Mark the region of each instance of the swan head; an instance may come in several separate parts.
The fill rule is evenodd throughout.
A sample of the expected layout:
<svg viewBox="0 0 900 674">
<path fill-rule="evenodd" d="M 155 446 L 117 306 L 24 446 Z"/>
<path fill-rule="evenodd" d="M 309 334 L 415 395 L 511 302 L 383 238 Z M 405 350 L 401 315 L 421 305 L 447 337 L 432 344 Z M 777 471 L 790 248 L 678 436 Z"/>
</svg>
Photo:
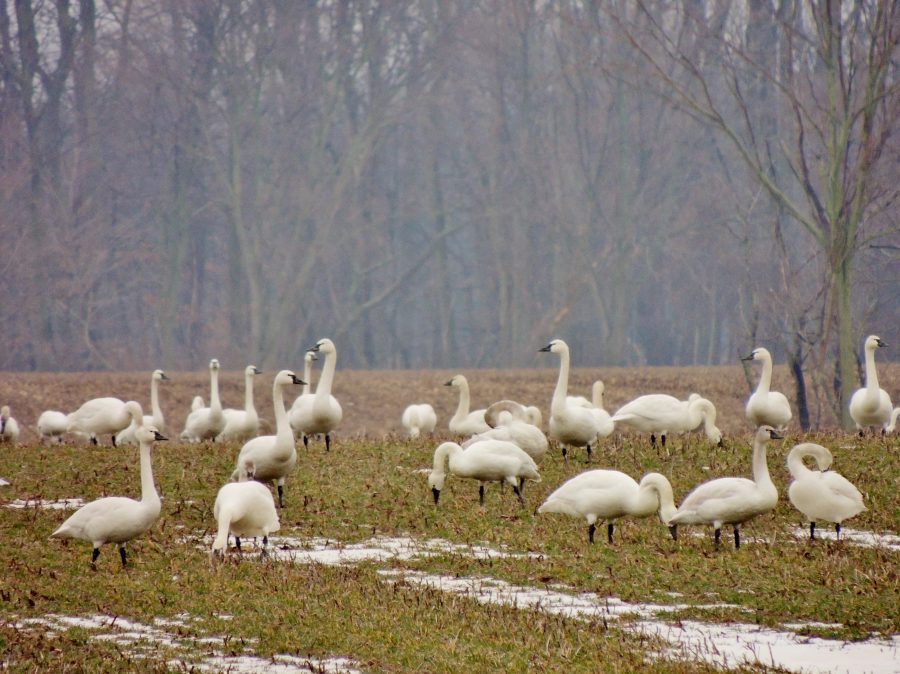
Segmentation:
<svg viewBox="0 0 900 674">
<path fill-rule="evenodd" d="M 432 492 L 434 503 L 437 504 L 439 500 L 440 493 L 444 486 L 446 479 L 446 474 L 440 473 L 436 473 L 433 471 L 429 475 L 428 484 Z"/>
<path fill-rule="evenodd" d="M 137 402 L 132 400 L 125 403 L 125 409 L 131 417 L 133 423 L 138 426 L 142 425 L 143 419 L 143 411 L 141 405 Z"/>
<path fill-rule="evenodd" d="M 255 365 L 248 365 L 245 369 L 245 376 L 251 376 L 263 373 Z"/>
<path fill-rule="evenodd" d="M 535 406 L 528 406 L 525 411 L 528 422 L 535 426 L 539 428 L 542 426 L 542 414 L 539 408 Z"/>
<path fill-rule="evenodd" d="M 783 439 L 784 437 L 780 432 L 773 427 L 768 425 L 763 425 L 758 428 L 756 435 L 757 440 L 764 442 L 768 441 L 770 439 Z"/>
<path fill-rule="evenodd" d="M 166 375 L 164 371 L 160 369 L 156 369 L 152 374 L 152 379 L 156 381 L 169 380 L 170 378 Z"/>
<path fill-rule="evenodd" d="M 559 353 L 568 352 L 569 349 L 565 341 L 558 339 L 554 339 L 547 345 L 539 350 L 539 352 L 544 352 Z"/>
<path fill-rule="evenodd" d="M 877 348 L 882 347 L 886 347 L 887 345 L 881 338 L 876 335 L 870 335 L 865 342 L 865 349 L 873 351 Z"/>
<path fill-rule="evenodd" d="M 304 363 L 311 363 L 314 361 L 318 360 L 318 358 L 315 351 L 309 350 L 304 354 Z"/>
<path fill-rule="evenodd" d="M 327 338 L 322 338 L 314 346 L 309 349 L 309 351 L 322 353 L 327 355 L 336 353 L 336 348 L 333 342 Z"/>
<path fill-rule="evenodd" d="M 218 360 L 214 358 L 209 362 L 209 367 L 210 371 L 217 371 L 220 369 L 220 365 Z"/>
<path fill-rule="evenodd" d="M 7 405 L 3 405 L 0 409 L 0 416 L 1 416 L 5 419 L 11 416 L 11 414 L 10 407 Z"/>
<path fill-rule="evenodd" d="M 248 458 L 243 461 L 236 473 L 236 477 L 235 481 L 240 482 L 255 480 L 255 464 L 253 460 Z"/>
<path fill-rule="evenodd" d="M 749 355 L 742 358 L 741 360 L 745 361 L 762 360 L 771 360 L 771 354 L 767 349 L 763 347 L 759 347 L 754 349 Z"/>
<path fill-rule="evenodd" d="M 166 441 L 168 438 L 161 434 L 157 427 L 151 424 L 144 426 L 139 426 L 135 431 L 135 438 L 142 444 L 146 444 L 150 445 L 157 441 Z"/>
<path fill-rule="evenodd" d="M 445 383 L 445 386 L 455 386 L 457 387 L 467 385 L 467 380 L 465 376 L 461 374 L 457 374 Z"/>
<path fill-rule="evenodd" d="M 275 377 L 274 385 L 277 387 L 287 386 L 292 384 L 297 385 L 303 385 L 307 383 L 296 376 L 294 372 L 290 370 L 282 370 Z"/>
</svg>

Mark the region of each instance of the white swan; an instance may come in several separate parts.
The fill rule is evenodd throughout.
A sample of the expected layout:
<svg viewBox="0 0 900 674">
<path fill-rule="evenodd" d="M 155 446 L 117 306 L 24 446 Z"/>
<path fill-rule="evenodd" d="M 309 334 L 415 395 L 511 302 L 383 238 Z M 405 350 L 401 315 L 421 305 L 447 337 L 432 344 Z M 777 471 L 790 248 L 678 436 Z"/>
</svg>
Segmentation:
<svg viewBox="0 0 900 674">
<path fill-rule="evenodd" d="M 759 426 L 754 438 L 752 466 L 753 480 L 734 477 L 719 478 L 705 482 L 693 489 L 684 500 L 676 513 L 669 521 L 669 525 L 690 524 L 710 524 L 714 527 L 715 543 L 718 548 L 722 524 L 732 524 L 736 549 L 740 547 L 739 527 L 744 522 L 756 516 L 773 510 L 777 504 L 778 492 L 769 475 L 766 457 L 766 441 L 783 438 L 772 426 Z"/>
<path fill-rule="evenodd" d="M 219 489 L 214 505 L 214 516 L 217 521 L 217 535 L 210 550 L 214 557 L 224 554 L 227 547 L 229 533 L 234 536 L 237 550 L 241 550 L 240 537 L 262 537 L 263 543 L 262 554 L 265 554 L 269 534 L 279 530 L 280 524 L 271 491 L 264 485 L 254 480 L 255 468 L 252 461 L 246 461 L 241 475 L 248 481 L 234 482 L 226 484 Z"/>
<path fill-rule="evenodd" d="M 97 436 L 108 434 L 112 436 L 112 444 L 116 447 L 116 435 L 122 430 L 128 427 L 132 421 L 132 417 L 124 401 L 114 397 L 104 397 L 88 400 L 77 410 L 69 414 L 67 418 L 67 432 L 79 433 L 88 436 L 93 444 L 97 444 Z"/>
<path fill-rule="evenodd" d="M 123 497 L 106 497 L 90 502 L 71 515 L 51 536 L 61 538 L 70 538 L 88 541 L 93 544 L 91 564 L 94 569 L 102 544 L 115 542 L 119 548 L 122 565 L 127 566 L 126 543 L 149 530 L 159 517 L 161 505 L 153 480 L 151 460 L 151 450 L 153 442 L 167 439 L 154 427 L 141 424 L 135 431 L 140 447 L 141 501 Z"/>
<path fill-rule="evenodd" d="M 613 421 L 643 432 L 649 432 L 651 436 L 651 445 L 656 446 L 656 434 L 661 435 L 661 444 L 665 447 L 667 434 L 692 431 L 702 424 L 709 440 L 720 445 L 722 441 L 721 431 L 715 426 L 716 416 L 715 406 L 708 400 L 696 394 L 692 394 L 686 402 L 666 394 L 647 394 L 639 397 L 626 404 L 614 413 L 612 417 Z"/>
<path fill-rule="evenodd" d="M 876 348 L 888 346 L 877 335 L 870 335 L 865 342 L 865 360 L 866 386 L 855 391 L 850 400 L 849 407 L 850 414 L 861 436 L 866 426 L 880 426 L 885 433 L 891 423 L 891 419 L 893 408 L 889 394 L 879 387 L 874 355 Z"/>
<path fill-rule="evenodd" d="M 897 426 L 897 422 L 900 417 L 900 407 L 898 407 L 893 409 L 890 419 L 890 422 L 886 430 L 887 433 L 893 433 Z"/>
<path fill-rule="evenodd" d="M 785 430 L 792 418 L 792 414 L 789 402 L 785 395 L 779 392 L 770 390 L 773 367 L 771 353 L 766 349 L 761 347 L 755 349 L 747 356 L 741 359 L 745 361 L 761 361 L 763 365 L 760 380 L 755 391 L 748 400 L 745 411 L 747 419 L 756 427 L 763 425 L 769 425 L 781 430 Z"/>
<path fill-rule="evenodd" d="M 498 424 L 500 412 L 508 411 L 515 418 L 526 422 L 539 428 L 542 426 L 543 417 L 539 408 L 535 406 L 527 406 L 512 400 L 505 399 L 493 403 L 486 408 L 484 412 L 484 420 L 490 427 L 495 428 Z"/>
<path fill-rule="evenodd" d="M 646 474 L 639 484 L 627 474 L 614 470 L 597 469 L 584 472 L 568 480 L 550 494 L 538 509 L 537 513 L 560 513 L 576 517 L 584 517 L 588 523 L 588 541 L 593 544 L 596 521 L 606 522 L 608 542 L 612 544 L 614 520 L 626 516 L 641 518 L 658 513 L 661 521 L 667 525 L 676 511 L 671 484 L 663 475 L 653 472 Z"/>
<path fill-rule="evenodd" d="M 448 466 L 450 474 L 479 481 L 479 503 L 484 504 L 484 483 L 493 481 L 510 483 L 520 502 L 524 504 L 522 490 L 525 480 L 540 482 L 540 476 L 534 460 L 520 448 L 509 442 L 491 439 L 477 442 L 468 447 L 465 451 L 455 442 L 444 442 L 434 451 L 433 468 L 427 481 L 431 488 L 435 504 L 437 504 L 447 476 L 445 465 Z"/>
<path fill-rule="evenodd" d="M 592 398 L 589 400 L 583 396 L 567 396 L 567 403 L 580 405 L 584 407 L 595 407 L 599 409 L 605 409 L 604 404 L 604 395 L 605 387 L 602 380 L 596 380 L 592 385 Z"/>
<path fill-rule="evenodd" d="M 478 441 L 486 439 L 496 439 L 511 442 L 522 449 L 537 462 L 541 461 L 549 449 L 549 444 L 547 438 L 540 428 L 526 421 L 515 417 L 508 411 L 503 411 L 499 414 L 496 427 L 476 435 L 462 445 L 464 449 Z"/>
<path fill-rule="evenodd" d="M 296 465 L 296 452 L 293 432 L 290 426 L 284 404 L 283 389 L 290 385 L 301 385 L 304 381 L 297 378 L 291 370 L 282 370 L 275 376 L 273 384 L 273 401 L 276 424 L 276 435 L 259 436 L 246 442 L 240 450 L 232 480 L 241 481 L 247 478 L 246 472 L 248 464 L 253 466 L 255 479 L 263 482 L 276 481 L 279 504 L 283 508 L 283 487 L 286 477 Z"/>
<path fill-rule="evenodd" d="M 3 405 L 0 409 L 0 442 L 8 442 L 15 445 L 18 441 L 20 433 L 19 425 L 16 419 L 11 416 L 11 411 L 9 405 Z"/>
<path fill-rule="evenodd" d="M 237 441 L 245 441 L 258 435 L 259 431 L 259 419 L 254 404 L 253 384 L 255 375 L 260 374 L 260 370 L 252 365 L 248 365 L 244 370 L 245 388 L 245 403 L 244 410 L 229 408 L 223 410 L 223 415 L 225 422 L 223 430 L 216 437 L 216 441 L 232 440 Z"/>
<path fill-rule="evenodd" d="M 419 404 L 412 404 L 406 407 L 403 412 L 401 418 L 401 423 L 406 430 L 410 438 L 417 438 L 422 432 L 431 433 L 434 431 L 437 421 L 435 410 L 430 404 L 424 403 Z"/>
<path fill-rule="evenodd" d="M 787 459 L 787 465 L 793 480 L 788 489 L 788 496 L 793 506 L 810 520 L 810 539 L 815 539 L 815 521 L 820 520 L 834 523 L 837 537 L 840 537 L 841 522 L 854 516 L 865 510 L 862 495 L 854 485 L 841 475 L 828 469 L 832 462 L 832 454 L 826 447 L 813 443 L 801 443 L 792 448 Z M 814 457 L 819 470 L 813 471 L 806 467 L 803 460 L 808 456 Z"/>
<path fill-rule="evenodd" d="M 201 407 L 195 410 L 192 404 L 192 410 L 186 419 L 184 429 L 181 434 L 181 439 L 192 442 L 214 439 L 223 430 L 225 421 L 219 396 L 218 377 L 220 366 L 218 360 L 214 358 L 209 362 L 210 380 L 210 407 Z"/>
<path fill-rule="evenodd" d="M 68 424 L 67 415 L 61 411 L 51 410 L 46 410 L 41 413 L 36 424 L 38 432 L 42 441 L 51 438 L 57 438 L 59 442 L 63 441 L 63 435 L 67 432 Z"/>
<path fill-rule="evenodd" d="M 190 411 L 193 412 L 199 410 L 205 406 L 204 401 L 202 396 L 196 395 L 192 400 Z"/>
<path fill-rule="evenodd" d="M 288 414 L 290 423 L 296 438 L 304 437 L 304 443 L 308 448 L 308 438 L 304 435 L 301 425 L 308 416 L 314 401 L 314 394 L 310 392 L 311 387 L 312 363 L 318 359 L 315 352 L 308 350 L 304 356 L 304 373 L 302 378 L 305 383 L 301 386 L 301 390 L 298 396 L 293 402 Z M 300 411 L 304 409 L 308 411 Z"/>
<path fill-rule="evenodd" d="M 151 409 L 152 415 L 143 415 L 143 421 L 144 425 L 151 425 L 158 429 L 160 433 L 165 433 L 166 429 L 164 416 L 159 403 L 158 385 L 160 381 L 166 381 L 170 380 L 163 370 L 157 369 L 151 375 L 151 384 L 150 393 Z M 135 436 L 136 425 L 132 423 L 116 435 L 116 444 L 137 444 L 137 440 Z"/>
<path fill-rule="evenodd" d="M 305 383 L 301 387 L 300 395 L 304 395 L 310 393 L 312 369 L 312 363 L 318 359 L 315 351 L 309 350 L 304 354 L 304 373 L 302 378 Z"/>
<path fill-rule="evenodd" d="M 587 407 L 577 403 L 570 403 L 567 396 L 570 361 L 569 347 L 563 340 L 555 339 L 539 351 L 554 353 L 560 355 L 560 368 L 556 387 L 552 399 L 549 425 L 550 437 L 560 443 L 564 460 L 567 454 L 567 445 L 586 447 L 588 460 L 591 456 L 591 444 L 601 437 L 609 436 L 614 431 L 614 421 L 606 411 L 592 406 Z"/>
<path fill-rule="evenodd" d="M 290 424 L 296 433 L 302 434 L 304 445 L 308 447 L 308 439 L 310 435 L 325 434 L 326 450 L 330 450 L 331 438 L 331 431 L 337 427 L 342 418 L 342 408 L 336 398 L 331 394 L 336 364 L 336 347 L 330 339 L 325 338 L 318 341 L 309 351 L 324 354 L 324 366 L 314 394 L 301 395 L 295 401 L 290 413 Z"/>
<path fill-rule="evenodd" d="M 444 385 L 459 388 L 459 401 L 456 411 L 449 421 L 448 426 L 451 433 L 468 436 L 487 431 L 490 427 L 485 420 L 485 409 L 470 411 L 470 392 L 467 378 L 461 374 L 457 374 L 445 383 Z"/>
</svg>

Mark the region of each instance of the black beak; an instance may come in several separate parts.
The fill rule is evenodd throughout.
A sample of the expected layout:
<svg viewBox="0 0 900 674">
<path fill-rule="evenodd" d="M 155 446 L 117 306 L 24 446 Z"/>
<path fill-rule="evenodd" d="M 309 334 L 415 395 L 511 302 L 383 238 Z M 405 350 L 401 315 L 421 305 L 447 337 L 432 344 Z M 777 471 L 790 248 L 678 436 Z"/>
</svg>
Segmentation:
<svg viewBox="0 0 900 674">
<path fill-rule="evenodd" d="M 291 376 L 292 378 L 292 383 L 296 385 L 304 385 L 308 382 L 306 382 L 292 374 Z"/>
<path fill-rule="evenodd" d="M 255 367 L 253 369 L 254 374 L 262 374 L 262 371 L 259 369 Z"/>
<path fill-rule="evenodd" d="M 552 345 L 550 344 L 548 344 L 548 345 L 538 350 L 538 352 L 550 352 L 551 350 Z"/>
<path fill-rule="evenodd" d="M 436 504 L 438 504 L 440 494 L 440 490 L 434 487 L 432 487 L 432 492 L 435 505 Z"/>
<path fill-rule="evenodd" d="M 771 430 L 770 433 L 770 438 L 773 439 L 783 439 L 784 435 L 775 430 Z"/>
<path fill-rule="evenodd" d="M 452 386 L 452 379 L 448 381 L 443 385 L 448 386 Z"/>
<path fill-rule="evenodd" d="M 170 376 L 169 378 L 165 373 L 162 373 L 160 378 L 162 379 L 160 380 L 170 380 Z"/>
<path fill-rule="evenodd" d="M 880 347 L 887 347 L 888 345 L 887 343 L 880 339 L 877 339 L 877 345 Z"/>
<path fill-rule="evenodd" d="M 755 358 L 754 357 L 752 353 L 749 355 L 741 358 L 742 361 L 751 361 Z"/>
<path fill-rule="evenodd" d="M 163 435 L 158 431 L 154 431 L 154 436 L 156 441 L 165 441 L 169 439 Z"/>
<path fill-rule="evenodd" d="M 317 344 L 306 350 L 308 351 L 315 352 L 313 353 L 319 352 L 320 348 L 321 347 Z"/>
</svg>

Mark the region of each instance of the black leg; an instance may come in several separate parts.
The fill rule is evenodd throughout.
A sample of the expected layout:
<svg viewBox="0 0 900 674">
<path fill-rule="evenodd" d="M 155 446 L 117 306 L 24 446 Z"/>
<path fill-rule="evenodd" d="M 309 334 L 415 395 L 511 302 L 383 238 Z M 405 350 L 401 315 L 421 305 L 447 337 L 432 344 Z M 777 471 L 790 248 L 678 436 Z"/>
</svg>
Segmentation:
<svg viewBox="0 0 900 674">
<path fill-rule="evenodd" d="M 91 567 L 96 571 L 96 561 L 100 554 L 100 548 L 98 547 L 93 548 L 91 563 Z"/>
<path fill-rule="evenodd" d="M 479 484 L 479 501 L 480 505 L 484 505 L 484 492 L 485 492 L 483 484 Z"/>
<path fill-rule="evenodd" d="M 813 521 L 811 522 L 810 523 L 810 540 L 813 541 L 815 540 L 815 522 Z"/>
<path fill-rule="evenodd" d="M 611 521 L 607 525 L 608 544 L 613 542 L 613 535 L 614 525 Z"/>
<path fill-rule="evenodd" d="M 330 446 L 331 442 L 330 435 L 331 434 L 327 433 L 325 435 L 326 451 L 330 451 Z"/>
<path fill-rule="evenodd" d="M 673 540 L 677 541 L 677 525 L 670 525 L 669 527 L 669 531 L 671 536 Z"/>
<path fill-rule="evenodd" d="M 521 486 L 517 485 L 513 487 L 514 491 L 514 492 L 518 498 L 518 499 L 522 505 L 526 505 L 521 491 Z"/>
<path fill-rule="evenodd" d="M 589 442 L 586 447 L 587 457 L 587 459 L 590 463 L 592 452 L 591 444 Z"/>
<path fill-rule="evenodd" d="M 720 542 L 721 532 L 720 528 L 716 528 L 714 532 L 714 535 L 715 547 L 718 548 Z"/>
<path fill-rule="evenodd" d="M 656 435 L 652 432 L 650 437 L 651 441 L 651 448 L 656 448 Z"/>
<path fill-rule="evenodd" d="M 267 547 L 268 543 L 268 539 L 267 535 L 263 537 L 263 546 L 264 548 Z"/>
<path fill-rule="evenodd" d="M 594 525 L 593 523 L 589 525 L 588 533 L 589 543 L 594 543 L 594 535 L 596 528 L 595 523 Z"/>
<path fill-rule="evenodd" d="M 235 536 L 235 544 L 236 548 L 240 553 L 241 549 L 241 542 L 239 537 Z"/>
<path fill-rule="evenodd" d="M 661 443 L 664 449 L 666 446 L 666 434 L 662 434 L 661 437 Z"/>
<path fill-rule="evenodd" d="M 562 456 L 565 462 L 567 462 L 567 446 L 563 444 L 562 449 Z"/>
<path fill-rule="evenodd" d="M 119 551 L 122 563 L 123 568 L 127 566 L 127 561 L 126 550 L 125 545 L 120 545 L 119 547 Z"/>
<path fill-rule="evenodd" d="M 436 504 L 438 504 L 440 492 L 437 488 L 433 487 L 432 488 L 432 492 L 435 505 Z"/>
<path fill-rule="evenodd" d="M 740 540 L 739 527 L 735 526 L 733 529 L 734 534 L 735 548 L 739 550 L 740 544 Z"/>
<path fill-rule="evenodd" d="M 282 508 L 284 507 L 283 502 L 283 486 L 279 484 L 278 486 L 277 484 L 277 489 L 279 501 L 279 507 Z"/>
<path fill-rule="evenodd" d="M 112 446 L 115 447 L 117 446 L 116 440 L 116 436 L 112 434 L 111 438 L 112 442 Z"/>
<path fill-rule="evenodd" d="M 91 436 L 90 441 L 92 445 L 96 446 L 98 445 L 98 441 L 96 437 L 95 436 Z"/>
<path fill-rule="evenodd" d="M 304 434 L 303 435 L 303 443 L 305 448 L 308 449 L 308 435 Z"/>
<path fill-rule="evenodd" d="M 840 530 L 841 528 L 840 523 L 837 523 L 835 524 L 836 536 L 839 541 L 840 537 Z"/>
</svg>

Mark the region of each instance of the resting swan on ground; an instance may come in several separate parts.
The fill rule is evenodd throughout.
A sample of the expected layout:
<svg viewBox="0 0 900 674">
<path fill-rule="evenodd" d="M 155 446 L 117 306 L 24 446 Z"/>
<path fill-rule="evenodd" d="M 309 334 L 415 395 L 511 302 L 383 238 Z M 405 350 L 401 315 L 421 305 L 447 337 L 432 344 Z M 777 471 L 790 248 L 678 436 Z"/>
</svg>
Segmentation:
<svg viewBox="0 0 900 674">
<path fill-rule="evenodd" d="M 789 402 L 785 395 L 779 392 L 770 390 L 773 369 L 771 353 L 766 349 L 761 347 L 755 349 L 747 356 L 741 359 L 745 361 L 761 361 L 763 365 L 760 380 L 755 391 L 748 400 L 745 411 L 748 420 L 756 427 L 763 425 L 769 425 L 781 430 L 785 430 L 792 419 L 792 414 Z"/>
<path fill-rule="evenodd" d="M 588 533 L 589 543 L 593 543 L 597 521 L 606 522 L 608 542 L 612 544 L 614 520 L 625 516 L 641 518 L 658 513 L 661 521 L 667 525 L 676 511 L 671 484 L 663 475 L 653 472 L 646 474 L 639 484 L 627 474 L 614 470 L 597 469 L 584 472 L 568 480 L 555 490 L 538 509 L 537 513 L 560 513 L 576 517 L 584 517 L 589 524 Z"/>
<path fill-rule="evenodd" d="M 560 368 L 556 387 L 552 399 L 549 426 L 549 437 L 561 444 L 563 459 L 567 458 L 567 446 L 585 446 L 589 461 L 592 449 L 591 445 L 601 437 L 609 436 L 614 430 L 614 421 L 605 410 L 591 406 L 586 407 L 578 403 L 571 403 L 567 395 L 570 364 L 570 354 L 568 346 L 563 340 L 555 339 L 539 351 L 554 353 L 560 355 Z"/>
<path fill-rule="evenodd" d="M 283 508 L 283 487 L 286 477 L 293 469 L 296 463 L 296 452 L 293 432 L 290 426 L 284 404 L 283 388 L 290 385 L 301 385 L 304 380 L 298 379 L 291 370 L 282 370 L 275 376 L 273 384 L 273 403 L 276 422 L 276 435 L 259 436 L 246 442 L 241 448 L 231 480 L 240 481 L 247 479 L 247 466 L 252 466 L 254 471 L 254 479 L 264 482 L 276 481 L 278 494 L 279 506 Z"/>
<path fill-rule="evenodd" d="M 535 406 L 526 406 L 516 401 L 504 399 L 491 404 L 484 410 L 484 419 L 488 426 L 495 428 L 498 424 L 500 414 L 505 411 L 508 412 L 515 418 L 528 423 L 539 428 L 542 426 L 542 414 L 539 408 Z"/>
<path fill-rule="evenodd" d="M 161 506 L 152 475 L 151 450 L 154 442 L 167 439 L 154 427 L 141 424 L 136 429 L 135 434 L 140 446 L 141 501 L 123 497 L 106 497 L 90 502 L 71 515 L 51 536 L 89 541 L 93 545 L 91 567 L 96 569 L 96 561 L 100 553 L 100 547 L 106 543 L 114 543 L 118 545 L 123 567 L 127 566 L 126 543 L 149 530 L 159 517 Z M 138 407 L 138 414 L 142 417 L 142 411 Z"/>
<path fill-rule="evenodd" d="M 447 476 L 445 465 L 449 467 L 449 473 L 455 476 L 477 480 L 479 484 L 479 504 L 484 505 L 484 483 L 489 482 L 506 482 L 511 485 L 520 502 L 524 504 L 522 492 L 525 479 L 540 482 L 540 476 L 534 460 L 521 449 L 512 443 L 500 440 L 489 439 L 476 442 L 464 450 L 456 442 L 444 442 L 434 452 L 433 469 L 428 478 L 428 484 L 432 491 L 435 504 L 437 504 Z"/>
<path fill-rule="evenodd" d="M 639 397 L 626 404 L 614 413 L 612 418 L 614 422 L 622 424 L 641 432 L 649 432 L 651 436 L 651 445 L 655 447 L 657 433 L 661 436 L 662 445 L 666 447 L 666 436 L 670 433 L 681 433 L 695 430 L 702 422 L 708 440 L 721 445 L 722 437 L 721 431 L 715 426 L 716 416 L 715 406 L 708 400 L 696 394 L 692 394 L 686 402 L 666 394 L 647 394 Z"/>
<path fill-rule="evenodd" d="M 210 378 L 210 407 L 201 407 L 197 409 L 192 409 L 186 420 L 184 428 L 180 436 L 182 440 L 197 442 L 205 440 L 214 440 L 219 433 L 223 430 L 225 421 L 219 396 L 218 377 L 220 367 L 218 359 L 212 359 L 209 364 Z"/>
<path fill-rule="evenodd" d="M 410 438 L 418 438 L 422 432 L 431 433 L 434 431 L 437 421 L 435 410 L 430 404 L 423 403 L 421 404 L 412 404 L 406 407 L 402 413 L 401 422 L 407 433 Z"/>
<path fill-rule="evenodd" d="M 741 524 L 758 515 L 769 512 L 777 506 L 778 492 L 769 475 L 766 457 L 766 444 L 769 439 L 782 439 L 781 435 L 771 426 L 760 426 L 754 438 L 752 466 L 753 480 L 735 477 L 720 478 L 708 481 L 696 487 L 684 500 L 676 513 L 669 521 L 669 525 L 692 524 L 711 524 L 714 528 L 715 546 L 719 545 L 722 524 L 732 524 L 736 549 L 740 547 L 739 528 Z"/>
<path fill-rule="evenodd" d="M 217 441 L 233 440 L 238 441 L 245 441 L 258 435 L 259 431 L 259 419 L 254 404 L 253 384 L 255 375 L 260 374 L 260 370 L 249 364 L 244 370 L 245 390 L 245 404 L 243 410 L 230 408 L 223 410 L 224 428 L 216 437 Z"/>
<path fill-rule="evenodd" d="M 262 537 L 263 543 L 261 554 L 265 554 L 269 534 L 279 530 L 280 525 L 272 494 L 266 486 L 255 480 L 255 469 L 252 460 L 246 460 L 240 475 L 245 481 L 227 483 L 221 487 L 217 495 L 214 506 L 214 516 L 217 522 L 217 535 L 210 550 L 214 558 L 223 555 L 227 548 L 229 534 L 234 535 L 236 550 L 241 551 L 240 537 Z"/>
<path fill-rule="evenodd" d="M 871 426 L 881 427 L 883 432 L 887 432 L 891 422 L 893 408 L 889 394 L 879 387 L 874 355 L 877 348 L 888 346 L 877 335 L 870 335 L 865 342 L 865 360 L 866 386 L 855 391 L 850 400 L 849 407 L 849 412 L 861 436 L 866 427 Z"/>
<path fill-rule="evenodd" d="M 513 416 L 509 411 L 503 411 L 499 414 L 496 427 L 474 436 L 462 445 L 464 449 L 478 441 L 486 439 L 496 439 L 511 442 L 523 450 L 537 462 L 541 461 L 547 452 L 549 447 L 548 440 L 540 428 Z"/>
<path fill-rule="evenodd" d="M 315 394 L 302 395 L 295 400 L 290 416 L 290 425 L 298 434 L 302 434 L 304 445 L 308 448 L 308 438 L 313 435 L 325 434 L 326 450 L 330 450 L 331 433 L 339 424 L 342 418 L 342 408 L 336 398 L 331 394 L 336 364 L 336 347 L 330 339 L 325 338 L 318 341 L 309 351 L 324 354 L 324 363 L 321 376 L 316 387 Z"/>
<path fill-rule="evenodd" d="M 92 444 L 97 444 L 97 436 L 108 434 L 112 436 L 112 444 L 116 447 L 116 435 L 129 426 L 132 421 L 132 417 L 128 410 L 124 401 L 113 397 L 105 397 L 88 400 L 77 410 L 68 415 L 67 432 L 77 433 L 89 436 Z"/>
<path fill-rule="evenodd" d="M 51 410 L 46 410 L 41 413 L 36 424 L 38 432 L 42 441 L 54 437 L 61 443 L 63 440 L 62 436 L 67 432 L 68 422 L 67 415 L 61 411 Z"/>
<path fill-rule="evenodd" d="M 151 375 L 151 387 L 150 391 L 151 409 L 152 415 L 143 415 L 143 421 L 144 425 L 151 425 L 158 429 L 160 433 L 165 433 L 165 422 L 163 414 L 159 404 L 158 389 L 158 385 L 160 381 L 166 381 L 170 380 L 163 370 L 157 369 Z M 128 427 L 118 433 L 116 439 L 116 444 L 137 444 L 137 440 L 135 436 L 136 425 L 132 422 Z"/>
<path fill-rule="evenodd" d="M 468 436 L 487 431 L 490 427 L 485 420 L 485 409 L 479 409 L 470 412 L 470 392 L 467 378 L 461 374 L 457 374 L 444 384 L 459 389 L 459 402 L 455 413 L 448 423 L 449 430 L 454 434 Z"/>
<path fill-rule="evenodd" d="M 787 465 L 793 480 L 788 489 L 789 500 L 810 522 L 810 539 L 815 540 L 815 520 L 823 520 L 835 524 L 836 535 L 839 539 L 842 521 L 853 517 L 866 509 L 863 503 L 863 496 L 856 487 L 841 475 L 828 469 L 832 462 L 832 454 L 826 447 L 813 443 L 801 443 L 792 448 L 787 459 Z M 816 460 L 818 470 L 811 470 L 804 465 L 804 459 L 809 455 Z"/>
<path fill-rule="evenodd" d="M 9 405 L 3 405 L 0 409 L 0 442 L 9 442 L 15 445 L 18 441 L 20 433 L 19 425 L 15 418 L 11 417 L 11 411 Z"/>
</svg>

